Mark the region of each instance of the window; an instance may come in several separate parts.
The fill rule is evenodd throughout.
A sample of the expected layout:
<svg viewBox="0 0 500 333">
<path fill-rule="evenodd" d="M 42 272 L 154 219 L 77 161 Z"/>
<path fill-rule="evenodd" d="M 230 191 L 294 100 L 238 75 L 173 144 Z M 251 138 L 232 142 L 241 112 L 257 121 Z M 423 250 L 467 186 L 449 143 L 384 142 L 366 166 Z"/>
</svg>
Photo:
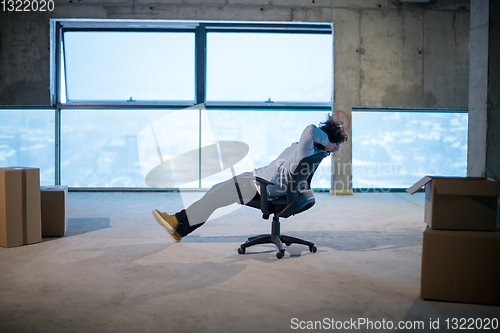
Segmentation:
<svg viewBox="0 0 500 333">
<path fill-rule="evenodd" d="M 46 185 L 54 184 L 55 176 L 55 150 L 54 146 L 55 138 L 54 127 L 55 129 L 54 116 L 54 109 L 0 109 L 0 150 L 0 166 L 4 167 L 9 166 L 18 166 L 35 167 L 40 168 L 40 180 L 41 184 Z"/>
<path fill-rule="evenodd" d="M 186 109 L 172 110 L 97 110 L 63 109 L 61 116 L 62 127 L 61 146 L 61 182 L 72 187 L 145 187 L 145 179 L 148 173 L 162 161 L 167 161 L 186 152 L 201 148 L 201 155 L 208 146 L 218 141 L 238 141 L 247 144 L 250 149 L 245 159 L 235 167 L 237 174 L 257 167 L 266 165 L 280 154 L 282 150 L 299 138 L 302 130 L 310 123 L 318 123 L 324 120 L 325 114 L 321 111 L 265 111 L 245 110 L 231 111 Z M 201 187 L 205 189 L 232 176 L 230 171 L 219 168 L 218 172 L 204 172 L 214 166 L 196 161 L 203 174 L 210 173 L 209 177 L 203 177 L 200 182 L 182 183 L 174 177 L 171 187 L 190 188 Z M 312 184 L 314 188 L 330 188 L 331 159 L 325 159 L 317 170 Z M 276 123 L 280 123 L 280 135 L 275 135 L 274 128 Z"/>
<path fill-rule="evenodd" d="M 332 24 L 167 21 L 95 20 L 64 20 L 54 19 L 54 45 L 60 45 L 60 50 L 54 50 L 55 60 L 53 90 L 60 122 L 60 164 L 59 181 L 72 187 L 146 188 L 145 177 L 157 166 L 189 151 L 199 150 L 194 170 L 175 170 L 162 187 L 206 188 L 231 176 L 230 170 L 213 171 L 219 166 L 207 164 L 204 158 L 212 142 L 235 141 L 249 145 L 249 153 L 234 169 L 238 173 L 268 164 L 284 149 L 299 138 L 304 126 L 324 121 L 332 105 L 333 59 Z M 313 180 L 313 187 L 330 189 L 331 160 L 325 159 Z M 185 182 L 180 180 L 191 171 L 200 176 L 197 182 Z"/>
<path fill-rule="evenodd" d="M 301 102 L 332 103 L 332 42 L 331 35 L 320 34 L 252 33 L 209 33 L 207 37 L 207 101 L 230 101 L 265 102 L 269 103 L 278 102 Z"/>
<path fill-rule="evenodd" d="M 194 33 L 158 32 L 85 31 L 84 31 L 75 31 L 71 30 L 63 33 L 64 43 L 64 59 L 66 79 L 67 101 L 85 101 L 89 102 L 104 101 L 173 101 L 194 103 L 195 98 L 194 47 Z"/>
<path fill-rule="evenodd" d="M 370 189 L 382 188 L 386 189 L 407 188 L 426 175 L 455 176 L 465 177 L 467 166 L 467 141 L 468 115 L 466 110 L 380 110 L 353 110 L 352 114 L 353 158 L 353 188 Z"/>
</svg>

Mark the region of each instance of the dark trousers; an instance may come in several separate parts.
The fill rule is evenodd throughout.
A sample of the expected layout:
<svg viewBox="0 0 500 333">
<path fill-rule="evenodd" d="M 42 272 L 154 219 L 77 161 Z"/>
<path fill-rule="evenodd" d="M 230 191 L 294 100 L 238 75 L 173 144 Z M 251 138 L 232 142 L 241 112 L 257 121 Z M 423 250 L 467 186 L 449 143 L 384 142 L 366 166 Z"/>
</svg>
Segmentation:
<svg viewBox="0 0 500 333">
<path fill-rule="evenodd" d="M 213 212 L 217 209 L 235 203 L 244 204 L 250 201 L 258 193 L 254 184 L 254 176 L 250 171 L 236 176 L 228 180 L 215 185 L 199 200 L 190 205 L 189 207 L 175 214 L 179 224 L 177 232 L 183 237 L 190 233 L 205 223 Z"/>
</svg>

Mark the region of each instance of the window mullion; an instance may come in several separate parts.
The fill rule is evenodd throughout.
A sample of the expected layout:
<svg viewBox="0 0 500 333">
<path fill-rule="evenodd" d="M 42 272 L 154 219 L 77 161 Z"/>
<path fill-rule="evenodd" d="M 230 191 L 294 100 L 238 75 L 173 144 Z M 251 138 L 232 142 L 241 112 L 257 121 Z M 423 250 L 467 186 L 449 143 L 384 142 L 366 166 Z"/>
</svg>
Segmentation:
<svg viewBox="0 0 500 333">
<path fill-rule="evenodd" d="M 55 145 L 55 185 L 61 185 L 61 110 L 58 106 L 55 109 L 55 141 L 54 139 Z"/>
<path fill-rule="evenodd" d="M 62 55 L 63 55 L 62 59 L 62 63 L 60 69 L 64 68 L 64 73 L 63 71 L 64 77 L 64 85 L 65 101 L 66 103 L 69 99 L 68 98 L 68 90 L 67 77 L 66 54 L 65 50 L 66 50 L 65 46 L 64 37 L 64 32 L 61 33 L 62 49 Z M 59 90 L 59 102 L 61 102 L 62 93 Z"/>
<path fill-rule="evenodd" d="M 196 93 L 196 103 L 197 105 L 205 103 L 206 89 L 206 29 L 205 24 L 201 24 L 196 28 L 195 39 L 195 71 Z M 201 108 L 199 114 L 199 162 L 198 166 L 199 168 L 199 183 L 198 185 L 201 189 L 202 157 L 201 147 L 202 141 L 202 125 Z"/>
<path fill-rule="evenodd" d="M 195 55 L 196 95 L 196 104 L 205 103 L 206 89 L 206 28 L 204 24 L 200 24 L 196 29 L 195 42 Z"/>
</svg>

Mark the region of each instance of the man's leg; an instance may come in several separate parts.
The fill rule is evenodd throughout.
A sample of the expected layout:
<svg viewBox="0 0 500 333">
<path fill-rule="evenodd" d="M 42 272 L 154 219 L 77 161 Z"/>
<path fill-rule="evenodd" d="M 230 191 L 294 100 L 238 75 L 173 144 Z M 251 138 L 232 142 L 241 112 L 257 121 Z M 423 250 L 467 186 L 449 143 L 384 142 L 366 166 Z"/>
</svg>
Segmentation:
<svg viewBox="0 0 500 333">
<path fill-rule="evenodd" d="M 245 204 L 253 198 L 257 192 L 253 182 L 253 173 L 247 172 L 215 185 L 199 200 L 190 205 L 187 209 L 181 211 L 175 214 L 175 216 L 179 224 L 177 228 L 179 235 L 183 237 L 190 233 L 205 223 L 213 212 L 217 209 L 235 203 Z"/>
</svg>

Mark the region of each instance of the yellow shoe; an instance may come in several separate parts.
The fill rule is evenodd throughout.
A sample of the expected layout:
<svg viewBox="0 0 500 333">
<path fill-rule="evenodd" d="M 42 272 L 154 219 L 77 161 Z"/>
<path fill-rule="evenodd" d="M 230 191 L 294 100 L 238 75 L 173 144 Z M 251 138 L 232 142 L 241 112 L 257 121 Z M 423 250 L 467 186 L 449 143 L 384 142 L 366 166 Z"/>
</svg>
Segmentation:
<svg viewBox="0 0 500 333">
<path fill-rule="evenodd" d="M 170 215 L 166 213 L 162 213 L 156 209 L 152 209 L 152 213 L 155 219 L 172 238 L 175 242 L 179 242 L 182 238 L 178 232 L 176 231 L 179 224 L 175 216 L 176 215 Z"/>
</svg>

